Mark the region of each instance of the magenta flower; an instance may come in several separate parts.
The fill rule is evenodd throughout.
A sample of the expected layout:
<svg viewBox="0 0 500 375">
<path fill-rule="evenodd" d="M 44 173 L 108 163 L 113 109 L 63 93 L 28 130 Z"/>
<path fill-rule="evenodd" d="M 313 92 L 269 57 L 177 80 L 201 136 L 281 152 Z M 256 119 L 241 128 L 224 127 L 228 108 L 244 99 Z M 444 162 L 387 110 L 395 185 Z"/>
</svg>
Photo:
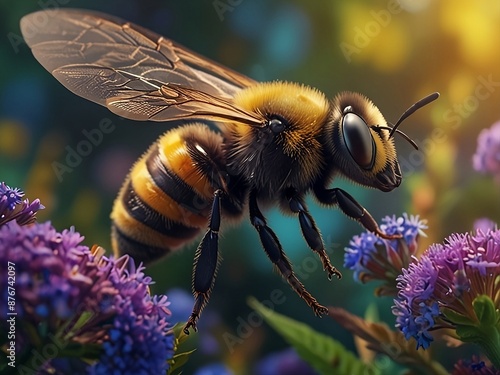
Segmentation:
<svg viewBox="0 0 500 375">
<path fill-rule="evenodd" d="M 396 325 L 404 334 L 407 339 L 414 338 L 417 342 L 417 347 L 428 348 L 433 339 L 432 331 L 441 328 L 453 328 L 461 340 L 478 343 L 492 361 L 498 365 L 500 358 L 500 313 L 500 230 L 491 230 L 484 232 L 479 230 L 474 234 L 454 234 L 447 238 L 444 244 L 433 244 L 418 261 L 411 264 L 398 278 L 398 293 L 393 310 L 396 320 Z"/>
</svg>

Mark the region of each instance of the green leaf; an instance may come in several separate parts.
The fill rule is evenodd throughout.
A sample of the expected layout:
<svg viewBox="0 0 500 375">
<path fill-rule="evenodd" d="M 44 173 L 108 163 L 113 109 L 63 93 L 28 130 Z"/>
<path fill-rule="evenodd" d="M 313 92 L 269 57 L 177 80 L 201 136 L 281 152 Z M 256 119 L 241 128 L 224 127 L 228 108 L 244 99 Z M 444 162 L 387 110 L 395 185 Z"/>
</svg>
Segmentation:
<svg viewBox="0 0 500 375">
<path fill-rule="evenodd" d="M 176 354 L 168 361 L 170 366 L 167 372 L 167 375 L 180 375 L 182 372 L 182 368 L 187 362 L 190 356 L 196 349 L 179 352 L 180 347 L 186 345 L 186 341 L 192 336 L 185 334 L 183 328 L 185 323 L 177 323 L 172 329 L 175 336 L 174 349 Z"/>
<path fill-rule="evenodd" d="M 102 353 L 102 348 L 100 344 L 96 344 L 92 343 L 88 344 L 82 344 L 74 342 L 71 342 L 66 344 L 66 345 L 61 351 L 58 355 L 58 357 L 70 357 L 90 359 L 94 360 L 99 359 Z"/>
<path fill-rule="evenodd" d="M 456 328 L 456 332 L 460 339 L 465 342 L 479 342 L 481 337 L 481 332 L 477 327 L 468 325 L 458 325 Z"/>
<path fill-rule="evenodd" d="M 181 369 L 187 362 L 191 354 L 197 350 L 195 349 L 188 351 L 174 355 L 172 359 L 170 361 L 169 359 L 170 367 L 167 373 L 168 375 L 181 374 L 182 370 Z"/>
<path fill-rule="evenodd" d="M 499 317 L 492 299 L 485 295 L 480 295 L 474 299 L 473 303 L 473 307 L 476 315 L 479 321 L 481 326 L 485 326 L 486 327 L 491 326 L 495 326 L 499 319 Z"/>
<path fill-rule="evenodd" d="M 472 320 L 468 317 L 461 314 L 451 309 L 447 308 L 442 308 L 442 312 L 445 317 L 451 322 L 456 325 L 463 325 L 472 326 L 476 324 L 476 322 Z"/>
<path fill-rule="evenodd" d="M 74 325 L 73 328 L 74 330 L 78 330 L 95 317 L 95 313 L 90 311 L 84 311 L 79 317 L 77 321 Z"/>
<path fill-rule="evenodd" d="M 479 345 L 495 367 L 500 367 L 500 329 L 499 325 L 500 319 L 500 313 L 496 308 L 491 298 L 485 295 L 480 295 L 474 299 L 473 306 L 477 321 L 472 323 L 468 321 L 464 324 L 456 324 L 456 332 L 460 339 L 465 342 L 472 342 Z"/>
<path fill-rule="evenodd" d="M 176 338 L 176 341 L 177 345 L 180 345 L 186 341 L 190 336 L 185 333 L 184 330 L 185 323 L 181 322 L 180 323 L 176 323 L 172 329 Z"/>
<path fill-rule="evenodd" d="M 379 370 L 373 366 L 364 363 L 352 353 L 345 349 L 342 344 L 328 336 L 314 330 L 305 324 L 294 320 L 271 310 L 259 303 L 256 299 L 252 297 L 248 299 L 248 304 L 259 313 L 268 324 L 272 327 L 291 345 L 295 348 L 300 357 L 308 363 L 321 374 L 328 375 L 335 374 L 339 375 L 374 374 L 380 374 Z"/>
</svg>

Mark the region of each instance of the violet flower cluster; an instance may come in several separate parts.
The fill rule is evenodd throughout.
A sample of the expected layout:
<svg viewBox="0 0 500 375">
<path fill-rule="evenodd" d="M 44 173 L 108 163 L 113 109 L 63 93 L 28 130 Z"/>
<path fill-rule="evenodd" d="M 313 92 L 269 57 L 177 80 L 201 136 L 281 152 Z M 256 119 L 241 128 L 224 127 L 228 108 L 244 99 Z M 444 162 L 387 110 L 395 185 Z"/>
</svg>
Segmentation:
<svg viewBox="0 0 500 375">
<path fill-rule="evenodd" d="M 174 354 L 174 336 L 169 322 L 170 314 L 166 295 L 150 295 L 151 278 L 144 274 L 144 266 L 136 267 L 132 258 L 124 255 L 118 259 L 104 257 L 102 248 L 96 247 L 90 249 L 82 243 L 83 237 L 72 228 L 59 232 L 48 222 L 21 226 L 19 221 L 12 220 L 0 226 L 0 283 L 2 316 L 12 313 L 16 313 L 15 350 L 16 369 L 25 373 L 64 373 L 64 368 L 71 362 L 74 373 L 107 374 L 164 374 L 169 367 L 168 361 Z M 26 207 L 20 200 L 20 191 L 1 184 L 2 218 L 6 218 L 22 204 L 20 212 Z M 8 324 L 5 319 L 0 322 L 0 331 L 7 332 Z M 79 359 L 80 371 L 74 371 L 75 355 Z M 9 344 L 1 340 L 0 346 L 5 353 Z M 25 210 L 26 216 L 34 219 L 34 215 Z"/>
<path fill-rule="evenodd" d="M 489 354 L 493 354 L 492 362 L 500 355 L 499 344 L 500 318 L 499 314 L 500 304 L 500 230 L 477 231 L 473 234 L 454 234 L 447 238 L 443 244 L 434 244 L 416 261 L 408 266 L 398 278 L 398 295 L 394 302 L 393 312 L 396 317 L 396 325 L 403 333 L 407 339 L 414 338 L 418 346 L 427 349 L 433 340 L 432 331 L 439 328 L 454 328 L 460 339 L 477 343 Z"/>
<path fill-rule="evenodd" d="M 418 216 L 408 215 L 405 213 L 400 217 L 392 216 L 388 216 L 382 219 L 383 224 L 379 227 L 387 234 L 400 234 L 402 238 L 391 240 L 383 239 L 368 231 L 353 237 L 345 251 L 344 260 L 344 266 L 354 270 L 354 279 L 363 283 L 373 280 L 380 280 L 385 283 L 375 291 L 377 295 L 396 295 L 396 277 L 401 273 L 401 269 L 407 266 L 411 262 L 411 258 L 416 252 L 418 248 L 418 237 L 425 234 L 423 230 L 427 228 L 425 221 L 420 220 Z"/>
</svg>

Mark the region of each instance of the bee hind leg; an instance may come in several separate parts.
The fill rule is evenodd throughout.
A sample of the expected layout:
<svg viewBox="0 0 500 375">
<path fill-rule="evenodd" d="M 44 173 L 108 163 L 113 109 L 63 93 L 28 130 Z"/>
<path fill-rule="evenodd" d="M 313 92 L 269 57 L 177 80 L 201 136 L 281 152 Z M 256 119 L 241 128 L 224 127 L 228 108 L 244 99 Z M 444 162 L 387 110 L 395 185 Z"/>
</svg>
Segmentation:
<svg viewBox="0 0 500 375">
<path fill-rule="evenodd" d="M 263 248 L 271 261 L 282 276 L 289 284 L 292 288 L 313 310 L 316 316 L 321 316 L 328 313 L 328 309 L 317 302 L 317 300 L 307 291 L 302 283 L 298 279 L 294 273 L 291 264 L 287 258 L 277 237 L 270 227 L 267 226 L 266 220 L 259 208 L 257 202 L 255 192 L 251 192 L 249 201 L 250 219 L 252 224 L 258 231 Z"/>
<path fill-rule="evenodd" d="M 221 201 L 222 190 L 218 189 L 214 194 L 209 226 L 196 251 L 193 269 L 193 274 L 192 285 L 195 301 L 192 312 L 183 330 L 185 334 L 189 335 L 189 328 L 193 328 L 196 333 L 197 329 L 196 325 L 201 312 L 208 302 L 215 280 L 220 259 L 218 252 L 218 234 L 220 226 L 221 214 Z"/>
<path fill-rule="evenodd" d="M 328 256 L 325 250 L 325 247 L 319 230 L 317 227 L 313 218 L 309 212 L 305 203 L 302 198 L 298 195 L 294 189 L 290 189 L 286 194 L 289 204 L 290 209 L 295 213 L 298 213 L 300 226 L 301 226 L 302 233 L 309 247 L 320 256 L 323 267 L 323 269 L 327 271 L 330 281 L 333 275 L 337 276 L 337 278 L 341 278 L 342 274 L 332 265 Z"/>
</svg>

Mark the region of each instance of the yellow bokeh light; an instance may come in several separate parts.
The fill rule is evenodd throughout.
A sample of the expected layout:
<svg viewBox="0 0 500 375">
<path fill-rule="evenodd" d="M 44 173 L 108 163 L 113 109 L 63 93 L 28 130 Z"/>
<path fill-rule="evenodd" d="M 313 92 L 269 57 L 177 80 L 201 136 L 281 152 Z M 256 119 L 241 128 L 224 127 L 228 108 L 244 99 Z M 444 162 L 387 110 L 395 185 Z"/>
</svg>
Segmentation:
<svg viewBox="0 0 500 375">
<path fill-rule="evenodd" d="M 476 77 L 466 73 L 457 74 L 449 80 L 447 96 L 451 102 L 460 102 L 464 100 L 468 96 L 472 93 L 477 83 Z"/>
<path fill-rule="evenodd" d="M 343 26 L 340 33 L 340 47 L 344 56 L 348 62 L 354 61 L 359 63 L 364 62 L 372 65 L 376 69 L 385 72 L 390 72 L 396 70 L 405 63 L 409 53 L 408 33 L 403 21 L 404 13 L 400 7 L 390 2 L 378 8 L 369 7 L 363 4 L 350 2 L 343 5 L 342 12 Z"/>
<path fill-rule="evenodd" d="M 463 60 L 472 66 L 479 68 L 484 68 L 490 66 L 496 66 L 500 56 L 498 46 L 500 42 L 500 2 L 495 0 L 483 1 L 449 0 L 442 1 L 441 20 L 441 24 L 444 32 L 451 34 L 457 42 Z"/>
<path fill-rule="evenodd" d="M 20 123 L 9 120 L 0 120 L 0 153 L 9 157 L 18 158 L 26 154 L 30 144 L 30 133 Z"/>
</svg>

